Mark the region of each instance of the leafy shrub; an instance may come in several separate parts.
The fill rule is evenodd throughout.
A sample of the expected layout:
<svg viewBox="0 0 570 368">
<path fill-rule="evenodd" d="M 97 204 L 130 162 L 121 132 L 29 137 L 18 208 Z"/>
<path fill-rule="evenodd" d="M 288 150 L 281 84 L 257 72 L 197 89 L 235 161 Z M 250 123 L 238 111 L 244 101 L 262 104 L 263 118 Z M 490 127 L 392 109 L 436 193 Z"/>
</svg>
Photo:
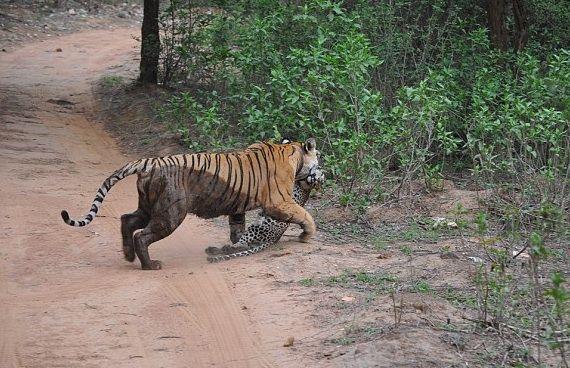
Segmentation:
<svg viewBox="0 0 570 368">
<path fill-rule="evenodd" d="M 327 0 L 308 1 L 301 6 L 257 1 L 210 5 L 175 0 L 164 11 L 165 31 L 165 82 L 179 81 L 184 91 L 163 108 L 163 115 L 193 148 L 216 148 L 287 135 L 296 139 L 317 136 L 321 144 L 324 164 L 340 193 L 339 198 L 348 204 L 358 202 L 363 205 L 400 191 L 405 184 L 422 177 L 429 189 L 438 190 L 447 170 L 471 168 L 484 185 L 510 181 L 536 180 L 527 195 L 561 206 L 566 189 L 559 184 L 568 170 L 569 70 L 569 52 L 563 49 L 539 58 L 533 48 L 518 54 L 500 53 L 491 48 L 486 29 L 479 26 L 485 21 L 485 10 L 468 2 L 416 2 L 409 0 L 395 1 L 392 6 L 358 1 L 352 10 L 347 10 L 339 3 Z M 545 43 L 555 45 L 564 35 L 560 32 L 542 36 Z M 391 189 L 387 177 L 397 177 L 400 186 Z M 535 197 L 535 189 L 547 187 L 549 191 Z M 543 20 L 549 18 L 542 7 L 536 6 Z M 397 171 L 388 174 L 388 167 Z"/>
</svg>

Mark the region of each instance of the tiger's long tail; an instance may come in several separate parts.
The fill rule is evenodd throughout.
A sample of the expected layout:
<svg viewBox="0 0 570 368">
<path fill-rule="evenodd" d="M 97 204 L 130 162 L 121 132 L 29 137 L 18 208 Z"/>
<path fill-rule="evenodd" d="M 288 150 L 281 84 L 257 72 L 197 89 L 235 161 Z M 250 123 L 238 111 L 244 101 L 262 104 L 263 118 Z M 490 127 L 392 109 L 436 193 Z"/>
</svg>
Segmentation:
<svg viewBox="0 0 570 368">
<path fill-rule="evenodd" d="M 129 162 L 124 166 L 116 171 L 104 181 L 98 190 L 88 214 L 81 219 L 71 219 L 67 211 L 62 209 L 61 216 L 64 222 L 71 226 L 80 227 L 88 225 L 96 216 L 106 195 L 115 184 L 122 179 L 138 172 L 143 172 L 152 167 L 154 162 L 154 159 L 141 159 L 141 160 Z"/>
</svg>

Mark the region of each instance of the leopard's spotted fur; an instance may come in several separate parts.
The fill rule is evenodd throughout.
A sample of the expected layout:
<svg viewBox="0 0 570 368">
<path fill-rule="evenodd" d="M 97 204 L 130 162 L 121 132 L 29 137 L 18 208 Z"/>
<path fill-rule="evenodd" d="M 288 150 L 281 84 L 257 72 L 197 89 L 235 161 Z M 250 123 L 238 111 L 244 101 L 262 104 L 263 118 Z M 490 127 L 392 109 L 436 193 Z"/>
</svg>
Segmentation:
<svg viewBox="0 0 570 368">
<path fill-rule="evenodd" d="M 289 223 L 278 221 L 261 212 L 257 222 L 249 226 L 245 232 L 235 244 L 221 248 L 209 247 L 206 251 L 209 255 L 207 259 L 211 263 L 249 255 L 259 252 L 278 242 L 289 226 Z M 316 173 L 308 177 L 304 180 L 295 183 L 293 194 L 293 198 L 297 204 L 304 206 L 308 199 L 312 189 L 324 182 L 324 175 L 320 169 L 317 169 Z"/>
</svg>

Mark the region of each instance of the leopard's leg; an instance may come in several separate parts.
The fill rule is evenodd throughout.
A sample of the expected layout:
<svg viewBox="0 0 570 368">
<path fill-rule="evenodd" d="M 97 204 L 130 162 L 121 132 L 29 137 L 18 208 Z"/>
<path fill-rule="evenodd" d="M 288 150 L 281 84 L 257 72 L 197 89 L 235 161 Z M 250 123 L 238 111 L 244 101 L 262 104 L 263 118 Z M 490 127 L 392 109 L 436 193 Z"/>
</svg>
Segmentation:
<svg viewBox="0 0 570 368">
<path fill-rule="evenodd" d="M 226 245 L 220 248 L 211 246 L 205 250 L 208 255 L 212 256 L 224 254 L 229 254 L 246 250 L 253 245 L 256 245 L 265 241 L 271 241 L 275 237 L 270 237 L 274 230 L 269 222 L 276 222 L 261 213 L 259 222 L 250 225 L 247 229 L 241 236 L 237 242 L 231 245 Z M 274 240 L 277 241 L 278 237 Z"/>
<path fill-rule="evenodd" d="M 207 257 L 208 262 L 213 263 L 231 259 L 231 258 L 235 258 L 244 256 L 248 256 L 259 252 L 268 247 L 274 244 L 274 242 L 266 242 L 250 247 L 243 250 L 236 250 L 230 253 L 224 254 L 215 255 L 211 255 Z"/>
<path fill-rule="evenodd" d="M 228 217 L 230 229 L 230 239 L 233 244 L 237 243 L 245 231 L 245 213 L 240 214 L 235 214 Z"/>
<path fill-rule="evenodd" d="M 238 243 L 230 246 L 225 246 L 219 250 L 214 254 L 210 254 L 207 258 L 210 263 L 226 260 L 233 258 L 251 255 L 259 252 L 277 243 L 288 227 L 289 223 L 280 222 L 261 214 L 262 219 L 260 224 L 256 224 L 250 225 Z"/>
<path fill-rule="evenodd" d="M 147 226 L 149 221 L 148 215 L 140 208 L 135 211 L 131 213 L 125 214 L 121 216 L 122 247 L 125 259 L 130 262 L 133 262 L 135 258 L 135 251 L 133 241 L 133 235 L 136 230 L 141 229 Z"/>
<path fill-rule="evenodd" d="M 286 201 L 270 207 L 265 208 L 266 214 L 278 221 L 298 224 L 302 227 L 303 231 L 299 238 L 300 242 L 307 242 L 314 234 L 316 230 L 316 226 L 313 218 L 302 206 L 292 201 Z"/>
</svg>

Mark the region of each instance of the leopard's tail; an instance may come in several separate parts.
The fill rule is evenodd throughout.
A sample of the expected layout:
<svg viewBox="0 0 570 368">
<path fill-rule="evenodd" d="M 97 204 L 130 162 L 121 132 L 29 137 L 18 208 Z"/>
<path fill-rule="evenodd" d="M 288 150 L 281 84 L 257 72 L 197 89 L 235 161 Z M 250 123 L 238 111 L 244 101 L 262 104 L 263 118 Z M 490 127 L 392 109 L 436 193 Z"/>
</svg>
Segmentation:
<svg viewBox="0 0 570 368">
<path fill-rule="evenodd" d="M 111 188 L 120 180 L 130 175 L 140 172 L 144 172 L 154 166 L 154 159 L 144 159 L 136 161 L 130 162 L 116 171 L 104 181 L 98 190 L 91 207 L 90 212 L 80 219 L 71 219 L 67 211 L 62 209 L 61 216 L 64 222 L 71 226 L 80 227 L 85 226 L 91 222 L 94 219 L 98 212 L 104 199 Z"/>
<path fill-rule="evenodd" d="M 238 251 L 238 252 L 220 255 L 210 256 L 207 257 L 208 262 L 213 263 L 221 262 L 222 261 L 229 260 L 233 258 L 248 256 L 259 252 L 265 249 L 275 243 L 265 242 L 258 245 L 245 250 Z"/>
</svg>

